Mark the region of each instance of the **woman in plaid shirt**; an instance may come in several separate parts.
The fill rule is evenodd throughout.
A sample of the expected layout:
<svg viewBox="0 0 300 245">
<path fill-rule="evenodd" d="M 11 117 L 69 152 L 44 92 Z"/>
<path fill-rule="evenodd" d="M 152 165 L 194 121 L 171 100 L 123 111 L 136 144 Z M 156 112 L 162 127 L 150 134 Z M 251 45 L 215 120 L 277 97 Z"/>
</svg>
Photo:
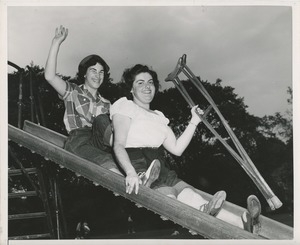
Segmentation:
<svg viewBox="0 0 300 245">
<path fill-rule="evenodd" d="M 45 68 L 45 78 L 49 83 L 57 92 L 60 98 L 64 101 L 65 105 L 64 123 L 69 136 L 65 145 L 65 149 L 82 157 L 117 173 L 121 174 L 112 157 L 109 139 L 106 142 L 104 136 L 112 133 L 103 131 L 103 124 L 110 124 L 107 114 L 109 113 L 111 102 L 100 96 L 98 90 L 101 85 L 109 81 L 109 67 L 103 59 L 97 55 L 89 55 L 80 62 L 78 68 L 77 79 L 83 83 L 80 85 L 64 80 L 56 74 L 57 58 L 60 46 L 66 38 L 68 34 L 68 29 L 62 26 L 56 28 L 55 35 L 52 42 Z"/>
</svg>

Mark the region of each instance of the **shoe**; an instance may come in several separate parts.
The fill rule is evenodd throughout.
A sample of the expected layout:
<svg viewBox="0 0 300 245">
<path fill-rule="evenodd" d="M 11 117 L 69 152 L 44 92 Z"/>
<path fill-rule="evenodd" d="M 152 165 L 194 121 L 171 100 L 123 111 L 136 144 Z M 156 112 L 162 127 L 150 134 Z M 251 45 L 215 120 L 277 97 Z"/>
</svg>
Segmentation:
<svg viewBox="0 0 300 245">
<path fill-rule="evenodd" d="M 243 212 L 243 213 L 241 217 L 243 224 L 244 230 L 245 230 L 252 233 L 253 232 L 253 228 L 251 220 L 251 217 L 248 211 L 247 211 Z"/>
<path fill-rule="evenodd" d="M 250 195 L 247 199 L 247 208 L 248 212 L 249 212 L 254 224 L 259 223 L 259 217 L 261 213 L 261 205 L 259 199 L 254 195 Z"/>
<path fill-rule="evenodd" d="M 219 213 L 225 201 L 226 197 L 226 192 L 224 191 L 218 191 L 212 198 L 208 203 L 204 204 L 200 207 L 200 211 L 204 212 L 210 215 L 215 216 Z"/>
<path fill-rule="evenodd" d="M 250 195 L 247 199 L 247 211 L 243 213 L 242 218 L 244 229 L 252 233 L 257 234 L 260 232 L 261 226 L 260 219 L 261 209 L 261 205 L 259 199 L 254 195 Z"/>
<path fill-rule="evenodd" d="M 138 175 L 144 186 L 150 187 L 153 182 L 159 177 L 160 171 L 160 161 L 156 159 L 154 160 L 153 160 L 146 172 L 138 173 Z"/>
</svg>

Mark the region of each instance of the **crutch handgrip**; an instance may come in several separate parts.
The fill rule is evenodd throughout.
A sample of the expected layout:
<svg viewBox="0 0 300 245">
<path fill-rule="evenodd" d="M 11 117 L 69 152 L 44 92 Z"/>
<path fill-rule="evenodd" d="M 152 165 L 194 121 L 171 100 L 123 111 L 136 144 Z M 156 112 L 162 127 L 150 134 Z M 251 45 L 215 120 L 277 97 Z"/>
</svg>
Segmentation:
<svg viewBox="0 0 300 245">
<path fill-rule="evenodd" d="M 196 112 L 196 113 L 203 122 L 203 119 L 206 119 L 206 117 L 210 112 L 212 108 L 212 107 L 213 106 L 209 105 L 206 110 L 205 110 L 203 114 L 200 114 L 197 109 L 195 112 Z"/>
<path fill-rule="evenodd" d="M 209 105 L 202 116 L 202 117 L 206 118 L 206 117 L 210 112 L 212 108 L 212 107 L 213 106 Z"/>
</svg>

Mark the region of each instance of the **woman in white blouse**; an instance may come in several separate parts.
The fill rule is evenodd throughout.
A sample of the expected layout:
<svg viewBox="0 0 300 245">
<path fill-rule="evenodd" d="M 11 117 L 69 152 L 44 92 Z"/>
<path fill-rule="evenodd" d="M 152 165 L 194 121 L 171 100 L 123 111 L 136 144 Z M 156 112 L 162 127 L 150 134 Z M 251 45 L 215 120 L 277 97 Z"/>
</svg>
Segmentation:
<svg viewBox="0 0 300 245">
<path fill-rule="evenodd" d="M 123 79 L 131 98 L 122 97 L 111 106 L 110 115 L 112 119 L 114 131 L 114 139 L 113 150 L 120 165 L 123 169 L 126 175 L 126 193 L 138 192 L 140 182 L 138 173 L 148 168 L 153 160 L 158 159 L 161 165 L 161 169 L 158 178 L 150 187 L 189 205 L 212 215 L 216 215 L 221 208 L 226 198 L 226 193 L 222 191 L 217 192 L 209 203 L 194 191 L 193 187 L 189 185 L 177 177 L 175 171 L 169 169 L 164 158 L 164 149 L 175 155 L 180 156 L 184 151 L 190 142 L 197 126 L 200 120 L 195 111 L 198 110 L 203 113 L 197 106 L 193 107 L 191 111 L 192 117 L 187 127 L 180 137 L 177 140 L 172 130 L 168 125 L 169 121 L 162 112 L 150 109 L 150 104 L 158 90 L 159 84 L 156 73 L 143 65 L 137 65 L 123 72 Z"/>
<path fill-rule="evenodd" d="M 191 120 L 183 133 L 177 139 L 172 130 L 168 125 L 169 121 L 162 112 L 150 109 L 150 104 L 159 88 L 159 83 L 156 72 L 143 65 L 138 64 L 130 68 L 125 70 L 122 77 L 127 95 L 118 100 L 111 106 L 110 115 L 113 124 L 114 138 L 113 149 L 117 160 L 124 171 L 126 176 L 126 192 L 130 194 L 133 192 L 137 194 L 141 181 L 137 173 L 147 170 L 153 161 L 160 161 L 160 172 L 158 178 L 152 183 L 150 187 L 168 196 L 176 199 L 199 210 L 214 216 L 252 232 L 253 232 L 253 226 L 259 225 L 260 204 L 258 199 L 253 195 L 248 198 L 248 206 L 252 209 L 244 213 L 241 218 L 221 208 L 227 195 L 224 191 L 218 191 L 209 202 L 204 199 L 196 192 L 194 188 L 178 178 L 175 171 L 170 170 L 164 158 L 164 149 L 175 155 L 180 156 L 188 146 L 192 138 L 196 128 L 201 121 L 195 110 L 202 114 L 204 112 L 196 106 L 191 109 Z"/>
</svg>

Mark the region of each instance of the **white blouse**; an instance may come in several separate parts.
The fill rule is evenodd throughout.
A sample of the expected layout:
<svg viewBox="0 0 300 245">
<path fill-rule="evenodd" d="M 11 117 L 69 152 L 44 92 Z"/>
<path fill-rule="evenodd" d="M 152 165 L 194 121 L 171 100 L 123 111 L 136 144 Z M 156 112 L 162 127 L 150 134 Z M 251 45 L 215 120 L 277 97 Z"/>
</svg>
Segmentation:
<svg viewBox="0 0 300 245">
<path fill-rule="evenodd" d="M 126 97 L 122 97 L 113 104 L 110 109 L 110 115 L 111 119 L 114 114 L 119 114 L 131 118 L 131 124 L 129 130 L 125 147 L 127 148 L 150 147 L 159 147 L 163 143 L 167 136 L 169 120 L 165 117 L 163 113 L 157 110 L 150 112 L 142 108 L 136 104 L 132 101 L 127 99 Z"/>
</svg>

